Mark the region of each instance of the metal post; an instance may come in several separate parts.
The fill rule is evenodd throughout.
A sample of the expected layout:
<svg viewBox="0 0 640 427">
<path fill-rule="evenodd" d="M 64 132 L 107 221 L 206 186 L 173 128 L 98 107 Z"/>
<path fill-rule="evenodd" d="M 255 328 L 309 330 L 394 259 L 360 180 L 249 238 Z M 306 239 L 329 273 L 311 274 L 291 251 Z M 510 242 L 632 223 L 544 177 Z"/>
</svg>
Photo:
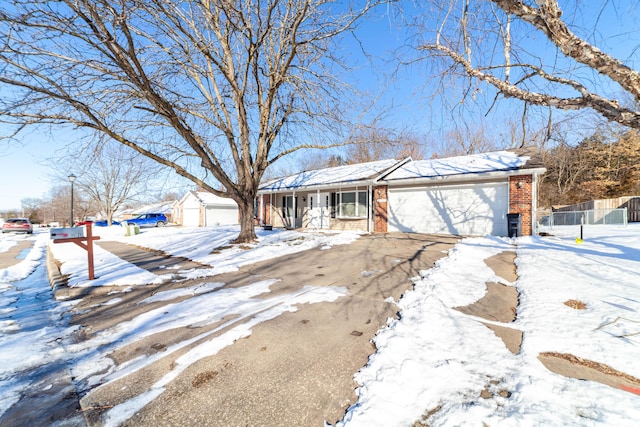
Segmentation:
<svg viewBox="0 0 640 427">
<path fill-rule="evenodd" d="M 69 227 L 73 227 L 74 220 L 73 222 L 74 213 L 74 182 L 76 178 L 76 177 L 73 173 L 68 176 L 68 178 L 71 184 L 71 191 L 70 212 L 70 218 Z"/>
</svg>

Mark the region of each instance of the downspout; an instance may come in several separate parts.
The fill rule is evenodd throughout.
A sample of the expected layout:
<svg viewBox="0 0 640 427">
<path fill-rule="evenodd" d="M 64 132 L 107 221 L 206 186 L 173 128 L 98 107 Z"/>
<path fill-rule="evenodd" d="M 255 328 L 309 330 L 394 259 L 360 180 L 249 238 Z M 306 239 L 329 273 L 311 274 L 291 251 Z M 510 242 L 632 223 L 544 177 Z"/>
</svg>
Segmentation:
<svg viewBox="0 0 640 427">
<path fill-rule="evenodd" d="M 367 213 L 368 217 L 367 224 L 367 232 L 371 233 L 372 231 L 372 224 L 373 216 L 372 211 L 374 207 L 373 206 L 372 190 L 372 186 L 370 183 L 367 188 Z"/>
<path fill-rule="evenodd" d="M 532 176 L 532 207 L 531 224 L 532 236 L 537 236 L 537 200 L 538 174 L 533 173 Z"/>
</svg>

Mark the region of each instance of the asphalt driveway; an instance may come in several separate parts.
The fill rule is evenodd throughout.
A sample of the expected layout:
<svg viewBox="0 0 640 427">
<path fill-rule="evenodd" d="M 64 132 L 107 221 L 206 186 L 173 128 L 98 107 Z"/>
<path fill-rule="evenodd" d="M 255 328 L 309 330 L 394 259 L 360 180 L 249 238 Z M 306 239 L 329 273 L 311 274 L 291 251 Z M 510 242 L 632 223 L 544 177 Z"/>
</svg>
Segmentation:
<svg viewBox="0 0 640 427">
<path fill-rule="evenodd" d="M 253 327 L 251 335 L 225 348 L 217 354 L 196 362 L 169 384 L 164 392 L 125 423 L 132 426 L 189 425 L 251 425 L 274 426 L 289 425 L 322 426 L 325 421 L 333 423 L 342 417 L 346 408 L 356 401 L 354 374 L 367 363 L 368 358 L 375 350 L 370 340 L 389 318 L 396 316 L 397 307 L 388 298 L 396 300 L 413 285 L 411 279 L 432 266 L 458 241 L 453 237 L 439 237 L 409 234 L 365 235 L 352 244 L 335 246 L 328 250 L 315 249 L 251 265 L 238 272 L 207 277 L 206 281 L 225 282 L 225 287 L 242 287 L 260 280 L 279 279 L 272 287 L 268 297 L 301 289 L 305 285 L 347 287 L 350 293 L 332 303 L 302 304 L 296 312 L 287 313 Z M 111 298 L 109 288 L 85 292 L 75 309 L 73 323 L 82 325 L 84 335 L 77 339 L 87 339 L 120 322 L 130 320 L 158 304 L 136 304 L 141 300 L 161 290 L 191 286 L 193 282 L 183 281 L 133 288 L 119 304 L 100 305 Z M 141 371 L 95 390 L 85 390 L 80 403 L 89 425 L 100 425 L 101 413 L 129 398 L 128 392 L 144 390 L 172 369 L 175 361 L 183 352 L 171 352 Z M 203 328 L 194 325 L 152 335 L 110 355 L 117 365 L 141 356 L 161 353 L 173 344 L 202 333 Z M 110 246 L 110 250 L 123 257 L 128 248 Z"/>
</svg>

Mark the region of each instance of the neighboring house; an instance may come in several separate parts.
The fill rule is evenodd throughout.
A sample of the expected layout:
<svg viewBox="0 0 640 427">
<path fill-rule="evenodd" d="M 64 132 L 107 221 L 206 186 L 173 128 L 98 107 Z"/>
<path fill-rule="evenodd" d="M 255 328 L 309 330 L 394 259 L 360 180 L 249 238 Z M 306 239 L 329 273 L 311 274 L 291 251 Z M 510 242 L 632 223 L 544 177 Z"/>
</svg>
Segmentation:
<svg viewBox="0 0 640 427">
<path fill-rule="evenodd" d="M 146 214 L 155 213 L 164 214 L 167 218 L 168 222 L 173 223 L 175 222 L 173 215 L 173 211 L 172 207 L 174 202 L 173 201 L 169 202 L 165 202 L 167 201 L 153 204 L 146 205 L 138 208 L 133 209 L 119 210 L 113 217 L 121 220 L 125 220 L 133 218 L 139 215 Z"/>
<path fill-rule="evenodd" d="M 174 218 L 176 218 L 176 222 L 184 226 L 205 226 L 228 225 L 239 224 L 239 211 L 236 202 L 228 198 L 223 198 L 207 192 L 188 191 L 181 200 L 173 205 Z"/>
<path fill-rule="evenodd" d="M 407 232 L 462 235 L 488 235 L 506 236 L 508 232 L 507 214 L 520 214 L 522 236 L 535 234 L 535 221 L 537 177 L 545 170 L 535 150 L 522 149 L 429 160 L 388 160 L 309 171 L 261 184 L 258 199 L 258 215 L 260 223 L 280 227 L 342 230 L 351 229 L 374 232 Z"/>
</svg>

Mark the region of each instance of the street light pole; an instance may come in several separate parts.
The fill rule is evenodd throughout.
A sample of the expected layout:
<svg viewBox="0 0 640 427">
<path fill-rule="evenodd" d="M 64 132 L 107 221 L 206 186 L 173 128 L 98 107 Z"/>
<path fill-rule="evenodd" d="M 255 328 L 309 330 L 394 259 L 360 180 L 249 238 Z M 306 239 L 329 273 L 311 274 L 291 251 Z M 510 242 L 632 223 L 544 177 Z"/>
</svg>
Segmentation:
<svg viewBox="0 0 640 427">
<path fill-rule="evenodd" d="M 74 182 L 76 178 L 76 177 L 72 172 L 68 177 L 69 180 L 71 184 L 71 191 L 70 212 L 70 227 L 73 227 L 73 223 L 74 223 L 73 219 L 74 215 L 73 216 L 74 208 Z"/>
</svg>

